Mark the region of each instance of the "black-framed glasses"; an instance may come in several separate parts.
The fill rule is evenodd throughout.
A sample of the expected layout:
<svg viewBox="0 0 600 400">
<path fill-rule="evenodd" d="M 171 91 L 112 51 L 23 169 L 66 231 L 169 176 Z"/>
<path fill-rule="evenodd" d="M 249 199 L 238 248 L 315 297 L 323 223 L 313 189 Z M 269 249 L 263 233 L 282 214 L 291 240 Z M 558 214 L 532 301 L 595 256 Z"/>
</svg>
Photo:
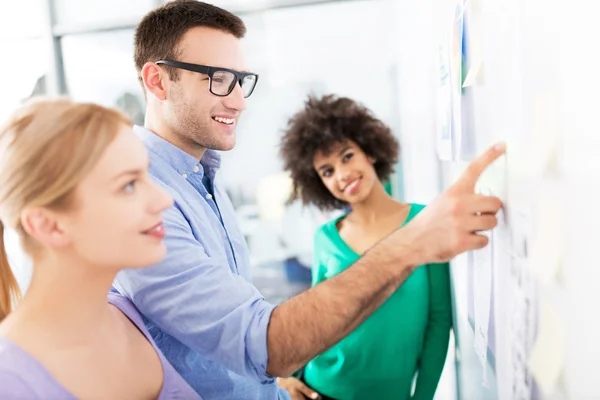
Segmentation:
<svg viewBox="0 0 600 400">
<path fill-rule="evenodd" d="M 195 64 L 170 60 L 160 60 L 155 63 L 170 66 L 176 68 L 204 74 L 208 75 L 210 86 L 209 90 L 214 95 L 222 97 L 228 96 L 232 92 L 238 82 L 243 91 L 245 98 L 248 98 L 253 92 L 258 80 L 258 74 L 245 72 L 241 72 L 229 69 Z"/>
</svg>

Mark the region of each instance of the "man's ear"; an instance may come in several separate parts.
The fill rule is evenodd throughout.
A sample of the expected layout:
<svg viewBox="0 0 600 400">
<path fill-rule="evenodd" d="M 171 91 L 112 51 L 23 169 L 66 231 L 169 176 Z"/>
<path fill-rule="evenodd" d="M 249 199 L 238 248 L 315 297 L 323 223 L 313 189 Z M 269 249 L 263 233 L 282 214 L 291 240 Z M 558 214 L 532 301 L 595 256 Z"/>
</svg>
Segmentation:
<svg viewBox="0 0 600 400">
<path fill-rule="evenodd" d="M 24 210 L 21 215 L 21 224 L 26 233 L 35 239 L 44 246 L 56 248 L 65 246 L 70 243 L 71 239 L 61 225 L 60 219 L 58 215 L 47 209 L 37 207 Z"/>
<path fill-rule="evenodd" d="M 144 86 L 148 94 L 150 94 L 161 101 L 166 99 L 166 81 L 168 78 L 166 71 L 158 66 L 156 63 L 151 62 L 147 62 L 143 67 L 140 73 Z"/>
</svg>

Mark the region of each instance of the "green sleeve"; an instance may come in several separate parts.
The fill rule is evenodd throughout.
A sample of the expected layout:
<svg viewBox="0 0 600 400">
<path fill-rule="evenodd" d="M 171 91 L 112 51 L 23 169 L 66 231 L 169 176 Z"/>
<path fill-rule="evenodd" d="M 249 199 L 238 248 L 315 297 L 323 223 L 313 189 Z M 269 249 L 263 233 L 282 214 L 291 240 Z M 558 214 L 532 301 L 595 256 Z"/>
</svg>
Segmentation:
<svg viewBox="0 0 600 400">
<path fill-rule="evenodd" d="M 450 331 L 452 324 L 452 317 L 449 264 L 432 264 L 426 266 L 429 280 L 430 301 L 429 312 L 429 321 L 425 334 L 424 343 L 419 364 L 419 370 L 415 392 L 413 399 L 424 400 L 429 400 L 433 399 L 445 362 L 448 350 Z"/>
</svg>

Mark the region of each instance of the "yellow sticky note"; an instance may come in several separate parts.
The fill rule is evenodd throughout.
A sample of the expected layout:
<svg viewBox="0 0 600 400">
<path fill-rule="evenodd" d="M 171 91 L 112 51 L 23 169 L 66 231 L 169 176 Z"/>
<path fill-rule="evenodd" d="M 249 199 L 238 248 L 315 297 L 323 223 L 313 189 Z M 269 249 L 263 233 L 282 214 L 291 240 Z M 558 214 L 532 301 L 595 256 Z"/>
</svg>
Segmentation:
<svg viewBox="0 0 600 400">
<path fill-rule="evenodd" d="M 530 176 L 536 178 L 543 177 L 555 173 L 559 138 L 560 134 L 560 108 L 558 96 L 554 94 L 546 93 L 535 98 L 532 105 L 531 125 L 531 129 L 528 146 L 528 171 Z"/>
<path fill-rule="evenodd" d="M 509 137 L 509 138 L 505 140 L 506 144 L 506 166 L 508 174 L 512 177 L 518 178 L 526 176 L 528 173 L 528 161 L 526 145 L 523 140 Z"/>
<path fill-rule="evenodd" d="M 538 96 L 533 100 L 529 121 L 530 131 L 524 138 L 512 138 L 507 141 L 507 157 L 509 172 L 512 176 L 529 179 L 538 179 L 555 175 L 557 171 L 558 152 L 560 143 L 560 106 L 557 94 L 546 93 Z"/>
<path fill-rule="evenodd" d="M 564 228 L 563 223 L 563 212 L 562 205 L 559 199 L 548 197 L 540 200 L 535 207 L 536 211 L 535 222 L 536 220 L 536 227 L 532 242 L 528 266 L 543 285 L 548 285 L 559 276 L 563 257 Z"/>
<path fill-rule="evenodd" d="M 550 304 L 542 303 L 540 309 L 540 322 L 538 334 L 529 359 L 528 366 L 536 382 L 546 396 L 551 395 L 555 390 L 563 369 L 565 351 L 566 335 L 564 323 L 560 315 L 554 310 Z"/>
<path fill-rule="evenodd" d="M 483 33 L 482 24 L 482 5 L 480 0 L 472 0 L 465 5 L 469 8 L 468 18 L 469 16 L 469 26 L 468 45 L 471 50 L 471 65 L 463 83 L 463 88 L 471 86 L 477 83 L 479 85 L 483 84 L 483 46 L 481 38 Z"/>
<path fill-rule="evenodd" d="M 469 71 L 467 75 L 463 84 L 463 88 L 465 88 L 474 85 L 478 80 L 479 74 L 482 68 L 483 63 L 482 60 L 478 60 Z"/>
</svg>

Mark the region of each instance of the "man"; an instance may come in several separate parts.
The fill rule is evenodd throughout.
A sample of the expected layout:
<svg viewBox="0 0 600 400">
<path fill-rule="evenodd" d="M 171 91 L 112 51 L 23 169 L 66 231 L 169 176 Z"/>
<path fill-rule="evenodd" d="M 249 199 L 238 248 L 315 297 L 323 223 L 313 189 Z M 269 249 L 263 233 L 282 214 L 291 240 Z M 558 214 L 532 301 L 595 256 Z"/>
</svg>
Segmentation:
<svg viewBox="0 0 600 400">
<path fill-rule="evenodd" d="M 132 299 L 144 316 L 154 338 L 168 359 L 197 392 L 206 399 L 266 399 L 289 398 L 287 393 L 276 386 L 274 377 L 289 375 L 352 331 L 394 292 L 414 269 L 424 263 L 447 261 L 463 251 L 483 247 L 488 240 L 475 232 L 494 228 L 501 203 L 497 198 L 474 195 L 474 184 L 483 170 L 504 152 L 502 146 L 492 149 L 471 165 L 463 177 L 410 223 L 377 245 L 348 270 L 277 306 L 267 303 L 250 281 L 248 250 L 236 223 L 232 205 L 215 178 L 220 162 L 215 150 L 231 150 L 235 144 L 235 127 L 258 78 L 247 71 L 241 41 L 246 29 L 240 19 L 222 9 L 193 0 L 174 0 L 152 11 L 138 25 L 135 36 L 135 61 L 147 99 L 145 127 L 135 127 L 150 152 L 152 176 L 166 187 L 175 199 L 175 205 L 165 213 L 167 258 L 158 265 L 147 269 L 126 271 L 117 277 L 115 288 Z"/>
</svg>

